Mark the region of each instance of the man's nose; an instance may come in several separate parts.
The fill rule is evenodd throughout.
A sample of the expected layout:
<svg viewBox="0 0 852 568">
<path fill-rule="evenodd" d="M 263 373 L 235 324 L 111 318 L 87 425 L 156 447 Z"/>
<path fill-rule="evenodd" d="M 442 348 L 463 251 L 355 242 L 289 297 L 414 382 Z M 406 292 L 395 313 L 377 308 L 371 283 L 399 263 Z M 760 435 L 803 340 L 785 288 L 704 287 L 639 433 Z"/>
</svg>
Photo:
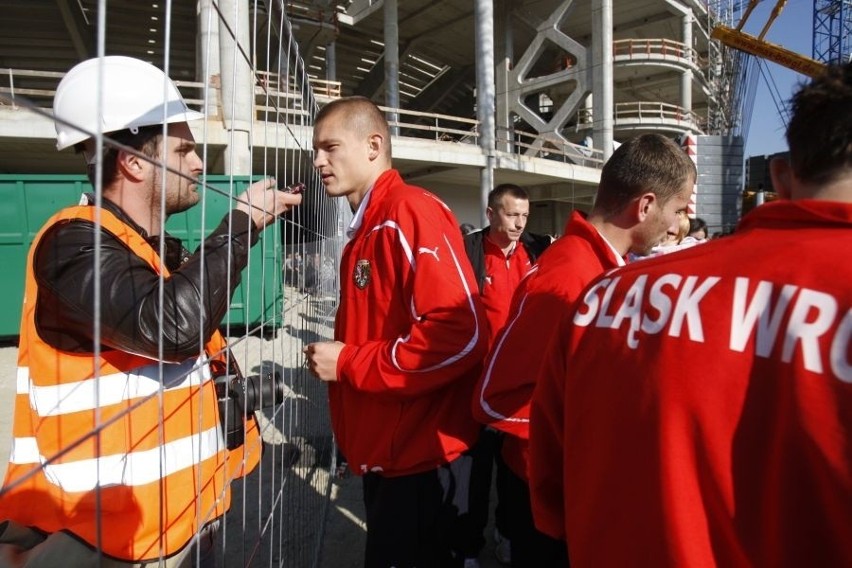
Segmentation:
<svg viewBox="0 0 852 568">
<path fill-rule="evenodd" d="M 189 156 L 191 169 L 192 171 L 203 172 L 203 162 L 202 160 L 196 151 L 192 151 Z"/>
<path fill-rule="evenodd" d="M 669 235 L 676 236 L 680 233 L 680 215 L 674 217 L 674 219 L 671 225 L 668 227 L 667 232 Z"/>
</svg>

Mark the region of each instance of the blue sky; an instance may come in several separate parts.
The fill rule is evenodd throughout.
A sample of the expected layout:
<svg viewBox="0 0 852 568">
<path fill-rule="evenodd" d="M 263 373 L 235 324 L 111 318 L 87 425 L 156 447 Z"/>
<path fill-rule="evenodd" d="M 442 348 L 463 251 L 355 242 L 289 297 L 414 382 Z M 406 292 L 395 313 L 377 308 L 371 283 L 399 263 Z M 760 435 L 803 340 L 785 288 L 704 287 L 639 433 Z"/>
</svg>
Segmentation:
<svg viewBox="0 0 852 568">
<path fill-rule="evenodd" d="M 766 80 L 762 76 L 758 81 L 749 132 L 742 134 L 746 137 L 745 156 L 766 155 L 787 150 L 787 145 L 784 139 L 785 126 L 772 99 Z M 810 58 L 812 49 L 813 4 L 812 0 L 793 0 L 788 2 L 781 14 L 775 21 L 764 39 Z M 796 90 L 798 84 L 808 78 L 774 63 L 765 61 L 764 69 L 772 77 L 784 104 Z M 767 21 L 775 2 L 774 0 L 764 0 L 754 9 L 743 30 L 754 35 L 758 35 Z"/>
</svg>

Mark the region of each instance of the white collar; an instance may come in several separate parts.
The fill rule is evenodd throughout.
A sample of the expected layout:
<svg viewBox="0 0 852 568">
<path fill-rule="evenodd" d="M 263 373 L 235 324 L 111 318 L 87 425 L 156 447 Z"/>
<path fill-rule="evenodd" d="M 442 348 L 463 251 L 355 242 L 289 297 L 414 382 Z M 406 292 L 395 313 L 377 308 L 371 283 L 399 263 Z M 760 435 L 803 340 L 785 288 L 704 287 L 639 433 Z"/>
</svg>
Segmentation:
<svg viewBox="0 0 852 568">
<path fill-rule="evenodd" d="M 368 189 L 368 190 L 364 196 L 348 227 L 346 232 L 347 238 L 351 238 L 355 234 L 362 224 L 364 215 L 369 202 L 374 185 Z"/>
</svg>

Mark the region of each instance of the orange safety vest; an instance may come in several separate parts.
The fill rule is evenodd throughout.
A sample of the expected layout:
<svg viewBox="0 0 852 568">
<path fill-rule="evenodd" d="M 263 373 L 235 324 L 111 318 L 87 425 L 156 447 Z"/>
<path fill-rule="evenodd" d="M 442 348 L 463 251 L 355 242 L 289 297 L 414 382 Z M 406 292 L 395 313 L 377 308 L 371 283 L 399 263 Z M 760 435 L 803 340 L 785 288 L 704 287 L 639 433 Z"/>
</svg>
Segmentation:
<svg viewBox="0 0 852 568">
<path fill-rule="evenodd" d="M 121 351 L 107 350 L 99 355 L 61 352 L 42 341 L 35 326 L 37 286 L 33 271 L 33 255 L 45 230 L 57 222 L 76 219 L 95 221 L 96 207 L 78 206 L 65 209 L 52 217 L 37 236 L 29 252 L 18 358 L 17 391 L 10 461 L 0 499 L 0 519 L 10 519 L 45 532 L 68 531 L 114 559 L 134 561 L 149 560 L 178 553 L 204 524 L 222 515 L 230 506 L 229 481 L 253 470 L 260 458 L 260 440 L 256 420 L 246 420 L 246 444 L 234 452 L 226 449 L 219 422 L 217 397 L 207 358 L 222 358 L 226 343 L 217 331 L 207 344 L 204 355 L 177 365 Z M 155 251 L 137 232 L 108 211 L 101 209 L 100 224 L 158 272 L 169 275 Z"/>
</svg>

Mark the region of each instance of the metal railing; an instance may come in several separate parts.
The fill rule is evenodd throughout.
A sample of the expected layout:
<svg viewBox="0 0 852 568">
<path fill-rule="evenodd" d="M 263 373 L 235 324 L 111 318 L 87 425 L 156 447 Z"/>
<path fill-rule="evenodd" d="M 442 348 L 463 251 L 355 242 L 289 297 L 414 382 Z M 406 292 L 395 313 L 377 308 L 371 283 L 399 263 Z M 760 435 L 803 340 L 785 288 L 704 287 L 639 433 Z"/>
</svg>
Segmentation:
<svg viewBox="0 0 852 568">
<path fill-rule="evenodd" d="M 13 100 L 17 97 L 24 97 L 39 106 L 49 108 L 52 104 L 56 88 L 64 73 L 46 71 L 0 68 L 0 94 L 4 94 Z M 260 102 L 266 94 L 272 97 L 282 97 L 301 102 L 300 91 L 293 82 L 290 86 L 279 80 L 276 74 L 264 71 L 256 71 L 257 84 L 254 91 Z M 199 96 L 206 87 L 218 89 L 222 86 L 219 77 L 214 75 L 207 86 L 204 82 L 173 80 L 188 105 L 200 108 L 205 101 Z M 310 78 L 310 87 L 317 99 L 323 101 L 341 97 L 341 82 Z M 255 106 L 259 110 L 273 110 L 275 107 L 259 104 Z"/>
<path fill-rule="evenodd" d="M 623 128 L 629 123 L 637 122 L 647 124 L 649 128 L 661 125 L 676 126 L 699 132 L 704 132 L 706 125 L 706 119 L 695 112 L 676 105 L 662 102 L 623 102 L 614 104 L 614 116 L 616 128 Z M 578 114 L 577 122 L 575 126 L 577 130 L 589 129 L 593 128 L 593 111 L 589 109 L 581 109 Z"/>
<path fill-rule="evenodd" d="M 37 103 L 47 100 L 48 107 L 52 102 L 56 86 L 65 73 L 44 71 L 22 70 L 7 68 L 0 68 L 0 94 L 8 95 L 13 107 L 15 97 L 25 97 Z M 46 79 L 51 84 L 50 88 L 34 87 L 32 83 L 36 83 Z M 0 107 L 8 104 L 4 97 L 0 102 Z"/>
<path fill-rule="evenodd" d="M 534 157 L 600 169 L 604 162 L 602 150 L 589 147 L 567 141 L 556 136 L 550 136 L 513 129 L 497 128 L 497 147 L 510 147 L 513 154 Z"/>
<path fill-rule="evenodd" d="M 277 73 L 266 71 L 257 71 L 255 74 L 258 84 L 258 88 L 262 93 L 267 91 L 271 94 L 289 93 L 295 91 L 297 86 L 295 82 L 291 79 L 289 86 L 286 81 L 282 81 L 280 77 Z M 309 80 L 311 88 L 315 96 L 322 100 L 340 98 L 341 94 L 341 82 L 337 81 L 325 80 L 311 77 Z"/>
<path fill-rule="evenodd" d="M 380 107 L 390 118 L 390 127 L 397 127 L 402 136 L 451 143 L 479 145 L 479 120 L 472 118 L 385 107 Z M 510 132 L 498 133 L 498 144 L 509 145 L 511 153 L 600 168 L 602 163 L 602 151 L 552 137 L 546 138 L 539 134 L 514 130 Z M 313 109 L 304 108 L 301 92 L 295 85 L 287 85 L 275 72 L 255 71 L 255 118 L 259 121 L 301 121 L 311 116 Z M 64 73 L 0 68 L 0 94 L 7 94 L 12 101 L 17 97 L 26 97 L 30 102 L 47 109 L 51 107 L 56 87 Z M 195 81 L 174 81 L 189 106 L 200 109 L 204 106 L 204 88 L 220 89 L 219 76 L 212 76 L 208 85 Z M 341 97 L 341 84 L 337 81 L 327 81 L 312 78 L 309 83 L 318 101 L 325 102 Z M 22 79 L 29 84 L 25 87 L 21 86 Z"/>
<path fill-rule="evenodd" d="M 616 123 L 620 122 L 635 121 L 655 123 L 671 123 L 703 131 L 702 125 L 704 121 L 699 115 L 694 112 L 672 104 L 660 102 L 626 102 L 615 104 L 615 117 Z"/>
<path fill-rule="evenodd" d="M 697 51 L 693 48 L 679 42 L 667 39 L 626 39 L 613 41 L 613 55 L 616 59 L 622 57 L 629 59 L 637 59 L 646 60 L 652 58 L 678 59 L 687 62 L 697 62 L 699 58 Z"/>
<path fill-rule="evenodd" d="M 388 124 L 392 127 L 398 127 L 401 134 L 418 138 L 430 139 L 436 141 L 479 144 L 478 131 L 479 124 L 478 120 L 470 118 L 386 107 L 380 107 L 391 119 Z"/>
</svg>

